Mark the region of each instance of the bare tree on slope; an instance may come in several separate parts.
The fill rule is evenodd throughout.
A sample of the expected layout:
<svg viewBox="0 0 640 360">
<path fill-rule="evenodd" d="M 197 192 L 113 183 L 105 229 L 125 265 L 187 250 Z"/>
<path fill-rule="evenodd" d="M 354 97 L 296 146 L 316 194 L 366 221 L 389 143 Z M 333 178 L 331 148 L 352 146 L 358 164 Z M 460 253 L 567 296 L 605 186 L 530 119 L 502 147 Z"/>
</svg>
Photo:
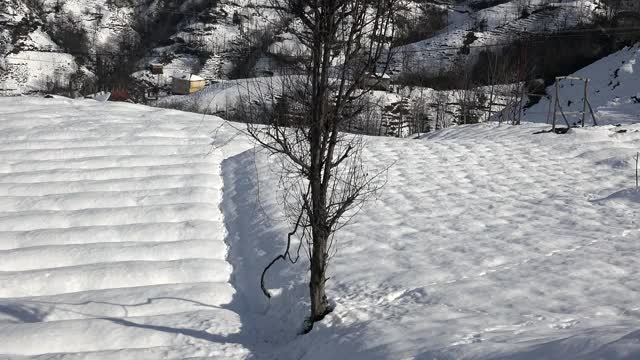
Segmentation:
<svg viewBox="0 0 640 360">
<path fill-rule="evenodd" d="M 302 46 L 303 52 L 294 56 L 296 64 L 289 67 L 293 74 L 249 85 L 242 97 L 237 115 L 249 123 L 246 130 L 260 145 L 279 160 L 285 212 L 292 224 L 285 252 L 274 259 L 264 270 L 261 280 L 262 289 L 266 296 L 270 295 L 264 284 L 265 272 L 278 260 L 297 261 L 299 252 L 291 249 L 292 238 L 299 239 L 310 260 L 310 277 L 309 286 L 311 307 L 304 331 L 310 331 L 314 322 L 321 321 L 332 309 L 325 293 L 328 263 L 335 250 L 334 233 L 344 226 L 367 199 L 383 186 L 382 171 L 372 174 L 365 169 L 361 158 L 364 144 L 363 137 L 343 132 L 350 120 L 366 113 L 370 91 L 382 80 L 377 74 L 385 72 L 390 56 L 389 46 L 393 36 L 393 13 L 397 0 L 275 0 L 282 11 L 280 16 L 288 16 L 292 19 L 289 31 Z"/>
</svg>

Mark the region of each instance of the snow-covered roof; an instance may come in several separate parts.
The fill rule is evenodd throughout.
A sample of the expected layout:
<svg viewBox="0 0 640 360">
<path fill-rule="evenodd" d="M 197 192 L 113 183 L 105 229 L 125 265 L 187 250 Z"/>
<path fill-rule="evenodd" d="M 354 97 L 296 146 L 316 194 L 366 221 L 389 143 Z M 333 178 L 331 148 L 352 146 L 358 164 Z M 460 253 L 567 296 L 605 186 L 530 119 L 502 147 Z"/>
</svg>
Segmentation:
<svg viewBox="0 0 640 360">
<path fill-rule="evenodd" d="M 371 78 L 382 79 L 391 79 L 391 78 L 388 74 L 384 73 L 377 72 L 375 73 L 370 73 L 367 75 Z"/>
<path fill-rule="evenodd" d="M 178 74 L 173 76 L 174 79 L 188 80 L 191 81 L 204 81 L 205 79 L 197 75 L 193 74 Z"/>
</svg>

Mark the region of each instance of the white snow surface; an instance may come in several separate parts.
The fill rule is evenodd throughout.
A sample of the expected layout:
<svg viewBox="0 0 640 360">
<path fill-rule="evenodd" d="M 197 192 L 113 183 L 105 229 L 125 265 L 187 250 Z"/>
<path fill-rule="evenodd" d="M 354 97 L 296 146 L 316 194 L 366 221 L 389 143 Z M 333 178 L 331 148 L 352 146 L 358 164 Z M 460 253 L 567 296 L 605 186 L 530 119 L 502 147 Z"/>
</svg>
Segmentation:
<svg viewBox="0 0 640 360">
<path fill-rule="evenodd" d="M 573 129 L 566 135 L 532 134 L 549 126 L 529 123 L 516 127 L 489 123 L 449 128 L 418 139 L 366 138 L 365 165 L 373 171 L 390 165 L 387 185 L 375 201 L 370 201 L 337 237 L 338 251 L 330 267 L 328 293 L 337 308 L 308 335 L 297 335 L 308 303 L 304 259 L 296 265 L 277 264 L 266 279 L 275 296 L 266 302 L 257 283 L 263 266 L 283 249 L 289 225 L 283 220 L 273 159 L 255 151 L 248 140 L 218 118 L 134 105 L 77 100 L 20 97 L 0 100 L 0 359 L 9 359 L 419 359 L 640 359 L 639 249 L 640 193 L 635 188 L 633 157 L 640 148 L 640 124 Z"/>
<path fill-rule="evenodd" d="M 220 206 L 222 183 L 220 170 L 223 153 L 212 148 L 206 131 L 199 131 L 199 118 L 191 116 L 181 120 L 181 113 L 123 104 L 18 97 L 0 100 L 0 355 L 1 359 L 178 359 L 200 356 L 222 359 L 243 358 L 247 351 L 232 339 L 241 330 L 242 324 L 237 313 L 221 306 L 231 302 L 235 292 L 229 282 L 232 268 L 226 260 L 225 229 Z"/>
</svg>

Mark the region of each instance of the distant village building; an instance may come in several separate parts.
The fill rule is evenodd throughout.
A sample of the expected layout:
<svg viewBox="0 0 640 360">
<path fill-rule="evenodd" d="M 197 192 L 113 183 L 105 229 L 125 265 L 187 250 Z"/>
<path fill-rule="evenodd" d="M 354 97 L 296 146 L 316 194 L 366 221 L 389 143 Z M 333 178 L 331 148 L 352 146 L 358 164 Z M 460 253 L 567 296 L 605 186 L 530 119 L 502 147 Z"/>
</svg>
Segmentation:
<svg viewBox="0 0 640 360">
<path fill-rule="evenodd" d="M 151 72 L 151 74 L 158 75 L 163 74 L 164 71 L 163 70 L 164 68 L 162 64 L 153 63 L 149 65 L 149 69 Z"/>
<path fill-rule="evenodd" d="M 364 75 L 361 86 L 364 88 L 370 88 L 376 90 L 387 91 L 391 89 L 391 78 L 389 75 L 380 73 L 368 73 Z"/>
<path fill-rule="evenodd" d="M 205 79 L 196 75 L 190 74 L 178 76 L 173 76 L 172 81 L 172 92 L 175 94 L 184 95 L 194 93 L 204 88 L 206 83 Z"/>
</svg>

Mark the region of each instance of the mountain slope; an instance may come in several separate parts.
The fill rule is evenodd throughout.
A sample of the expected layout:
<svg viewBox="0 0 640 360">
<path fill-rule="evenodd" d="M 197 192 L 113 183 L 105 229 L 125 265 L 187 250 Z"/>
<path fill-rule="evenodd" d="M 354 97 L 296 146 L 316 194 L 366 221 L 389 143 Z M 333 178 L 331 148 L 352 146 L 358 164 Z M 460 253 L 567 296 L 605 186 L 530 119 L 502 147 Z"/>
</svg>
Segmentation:
<svg viewBox="0 0 640 360">
<path fill-rule="evenodd" d="M 8 0 L 0 6 L 0 82 L 8 93 L 28 92 L 32 90 L 50 90 L 55 85 L 70 86 L 76 90 L 98 79 L 97 88 L 113 88 L 128 80 L 130 73 L 152 85 L 158 81 L 144 69 L 151 63 L 165 64 L 165 73 L 159 85 L 167 84 L 173 74 L 187 72 L 199 74 L 210 81 L 277 73 L 280 63 L 277 57 L 296 44 L 286 30 L 287 23 L 278 21 L 275 11 L 268 0 L 249 1 L 209 0 L 177 2 L 169 0 L 147 0 L 139 2 L 120 0 Z M 509 41 L 514 32 L 547 32 L 574 26 L 578 23 L 588 23 L 594 10 L 594 1 L 555 2 L 542 6 L 543 0 L 534 0 L 523 7 L 521 0 L 501 1 L 433 1 L 432 7 L 440 10 L 446 18 L 445 26 L 427 39 L 396 48 L 392 69 L 396 74 L 409 71 L 430 71 L 434 74 L 451 66 L 463 45 L 482 46 Z M 408 0 L 404 2 L 403 16 L 412 20 L 421 2 Z M 471 30 L 477 38 L 469 44 L 467 38 Z M 532 13 L 524 17 L 523 8 Z M 58 56 L 64 52 L 71 56 Z M 27 53 L 35 51 L 42 54 Z"/>
<path fill-rule="evenodd" d="M 593 109 L 598 124 L 637 123 L 640 118 L 640 44 L 626 48 L 596 62 L 578 71 L 570 76 L 589 79 L 587 98 Z M 558 84 L 560 104 L 563 112 L 582 112 L 584 104 L 584 82 L 575 80 L 563 80 Z M 546 89 L 547 96 L 542 98 L 539 103 L 523 111 L 524 118 L 528 121 L 539 122 L 549 122 L 552 117 L 553 100 L 555 102 L 555 84 Z M 581 115 L 567 115 L 571 125 L 581 122 Z M 556 120 L 561 124 L 565 124 L 559 111 Z M 592 124 L 591 114 L 587 113 L 586 120 L 587 124 Z"/>
<path fill-rule="evenodd" d="M 448 70 L 459 55 L 463 46 L 469 46 L 471 57 L 483 49 L 507 44 L 519 37 L 524 37 L 528 34 L 540 34 L 551 33 L 574 27 L 579 24 L 588 24 L 597 13 L 596 1 L 553 1 L 539 0 L 525 1 L 511 0 L 513 1 L 483 2 L 470 2 L 447 6 L 447 27 L 428 39 L 396 48 L 392 69 L 397 72 L 424 72 L 435 74 Z M 477 5 L 487 3 L 487 7 Z M 474 34 L 469 42 L 469 34 Z"/>
</svg>

